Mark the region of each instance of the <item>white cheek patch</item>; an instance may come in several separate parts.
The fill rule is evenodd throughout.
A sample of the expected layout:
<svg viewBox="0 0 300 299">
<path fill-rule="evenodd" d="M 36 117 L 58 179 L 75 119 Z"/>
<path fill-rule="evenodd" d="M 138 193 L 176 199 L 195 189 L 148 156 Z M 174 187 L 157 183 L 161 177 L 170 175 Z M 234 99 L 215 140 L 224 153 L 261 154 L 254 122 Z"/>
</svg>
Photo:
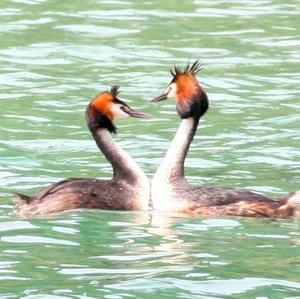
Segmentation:
<svg viewBox="0 0 300 299">
<path fill-rule="evenodd" d="M 166 91 L 167 95 L 167 98 L 176 98 L 177 87 L 175 83 L 173 83 L 169 85 Z"/>
<path fill-rule="evenodd" d="M 130 116 L 121 109 L 122 105 L 118 104 L 113 104 L 112 111 L 113 116 L 114 120 L 116 120 L 126 118 Z"/>
</svg>

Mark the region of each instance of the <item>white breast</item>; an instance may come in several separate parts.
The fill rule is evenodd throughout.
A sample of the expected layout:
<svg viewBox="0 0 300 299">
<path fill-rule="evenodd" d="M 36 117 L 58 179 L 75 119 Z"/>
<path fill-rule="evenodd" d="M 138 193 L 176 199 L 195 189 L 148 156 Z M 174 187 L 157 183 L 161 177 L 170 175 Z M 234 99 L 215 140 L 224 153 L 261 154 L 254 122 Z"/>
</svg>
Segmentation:
<svg viewBox="0 0 300 299">
<path fill-rule="evenodd" d="M 161 174 L 157 172 L 153 178 L 152 180 L 151 187 L 151 197 L 153 209 L 158 210 L 168 211 L 172 210 L 173 203 L 172 205 L 172 203 L 171 186 L 163 173 L 161 173 Z"/>
</svg>

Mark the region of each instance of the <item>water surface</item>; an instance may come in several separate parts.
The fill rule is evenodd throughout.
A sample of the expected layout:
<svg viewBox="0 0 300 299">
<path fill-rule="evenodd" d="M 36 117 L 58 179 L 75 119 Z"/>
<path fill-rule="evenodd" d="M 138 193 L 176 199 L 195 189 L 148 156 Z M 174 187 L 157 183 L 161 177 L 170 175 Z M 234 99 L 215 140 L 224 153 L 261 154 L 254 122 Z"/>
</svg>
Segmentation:
<svg viewBox="0 0 300 299">
<path fill-rule="evenodd" d="M 198 132 L 186 163 L 186 175 L 193 183 L 215 186 L 247 188 L 276 197 L 300 188 L 300 137 L 299 72 L 300 46 L 299 0 L 281 1 L 176 1 L 76 1 L 12 0 L 1 2 L 0 11 L 0 298 L 249 298 L 300 298 L 300 240 L 299 219 L 289 220 L 245 219 L 233 217 L 212 218 L 194 217 L 154 212 L 73 211 L 47 218 L 19 219 L 13 213 L 12 192 L 23 192 L 32 195 L 48 184 L 67 177 L 93 177 L 108 178 L 112 175 L 110 166 L 96 147 L 85 125 L 84 112 L 87 103 L 99 92 L 114 84 L 121 85 L 120 98 L 127 100 L 130 105 L 153 114 L 156 118 L 146 121 L 128 119 L 119 123 L 116 139 L 140 164 L 150 178 L 160 162 L 179 123 L 172 100 L 149 106 L 149 100 L 163 91 L 170 80 L 169 69 L 175 64 L 184 66 L 189 59 L 201 59 L 206 65 L 198 77 L 210 96 L 210 110 L 200 123 Z"/>
</svg>

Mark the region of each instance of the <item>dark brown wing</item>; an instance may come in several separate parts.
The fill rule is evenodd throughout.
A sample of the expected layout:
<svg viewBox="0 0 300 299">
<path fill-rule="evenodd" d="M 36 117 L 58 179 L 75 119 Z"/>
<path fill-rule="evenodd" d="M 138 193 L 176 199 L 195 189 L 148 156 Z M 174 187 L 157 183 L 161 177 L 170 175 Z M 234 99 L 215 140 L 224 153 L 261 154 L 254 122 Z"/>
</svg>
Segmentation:
<svg viewBox="0 0 300 299">
<path fill-rule="evenodd" d="M 81 181 L 85 179 L 77 178 L 69 178 L 52 184 L 47 187 L 37 194 L 37 196 L 32 199 L 40 200 L 44 198 L 46 196 L 60 191 L 65 190 L 66 187 L 71 186 L 76 182 L 76 183 Z"/>
<path fill-rule="evenodd" d="M 132 196 L 132 192 L 122 181 L 112 180 L 86 179 L 70 178 L 51 185 L 38 194 L 36 200 L 40 202 L 45 200 L 48 198 L 54 200 L 58 200 L 58 196 L 65 199 L 67 202 L 69 193 L 78 196 L 78 206 L 83 207 L 111 209 L 123 209 L 124 205 L 128 205 L 128 201 Z"/>
<path fill-rule="evenodd" d="M 273 203 L 277 202 L 274 199 L 258 194 L 254 192 L 241 189 L 220 188 L 216 188 L 192 187 L 191 194 L 195 197 L 191 200 L 210 206 L 227 205 L 239 202 L 240 201 L 247 201 L 251 202 L 255 201 L 269 203 Z"/>
<path fill-rule="evenodd" d="M 30 200 L 20 198 L 24 202 L 16 206 L 16 212 L 21 215 L 38 214 L 44 214 L 80 208 L 97 208 L 102 209 L 127 210 L 131 210 L 135 209 L 135 199 L 133 195 L 133 191 L 132 186 L 127 186 L 125 182 L 114 180 L 82 179 L 76 179 L 70 178 L 51 185 L 42 191 L 35 197 L 30 198 Z"/>
</svg>

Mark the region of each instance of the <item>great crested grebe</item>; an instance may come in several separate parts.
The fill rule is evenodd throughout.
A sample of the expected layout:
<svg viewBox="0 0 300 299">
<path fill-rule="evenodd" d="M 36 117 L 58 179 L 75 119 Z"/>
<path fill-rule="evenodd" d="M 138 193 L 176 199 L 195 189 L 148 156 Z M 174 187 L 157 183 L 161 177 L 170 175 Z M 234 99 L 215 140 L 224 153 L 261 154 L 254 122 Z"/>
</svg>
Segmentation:
<svg viewBox="0 0 300 299">
<path fill-rule="evenodd" d="M 148 118 L 151 116 L 145 113 L 136 111 L 131 108 L 125 103 L 117 98 L 118 92 L 118 87 L 114 86 L 108 91 L 102 92 L 95 97 L 87 107 L 86 112 L 86 119 L 88 127 L 99 148 L 113 167 L 113 178 L 110 180 L 88 179 L 82 178 L 70 178 L 53 184 L 43 190 L 36 197 L 30 197 L 20 194 L 16 194 L 16 198 L 21 202 L 15 207 L 16 213 L 21 215 L 34 214 L 44 214 L 79 208 L 93 208 L 119 210 L 138 210 L 147 209 L 150 196 L 150 184 L 144 172 L 139 166 L 113 139 L 111 134 L 116 132 L 114 121 L 121 118 L 125 118 L 129 116 L 140 118 Z"/>
<path fill-rule="evenodd" d="M 207 94 L 196 78 L 196 74 L 201 68 L 199 61 L 195 61 L 192 65 L 188 64 L 184 70 L 175 67 L 175 71 L 171 71 L 173 78 L 164 93 L 153 99 L 152 102 L 156 102 L 170 98 L 175 98 L 177 111 L 182 120 L 174 138 L 162 162 L 153 177 L 151 188 L 151 196 L 153 208 L 159 210 L 164 210 L 206 215 L 226 215 L 249 216 L 278 217 L 280 218 L 294 216 L 298 214 L 297 208 L 293 201 L 300 195 L 299 191 L 292 193 L 281 198 L 273 199 L 267 197 L 247 190 L 193 186 L 188 183 L 184 176 L 184 162 L 191 143 L 196 132 L 200 117 L 204 115 L 209 106 Z"/>
</svg>

